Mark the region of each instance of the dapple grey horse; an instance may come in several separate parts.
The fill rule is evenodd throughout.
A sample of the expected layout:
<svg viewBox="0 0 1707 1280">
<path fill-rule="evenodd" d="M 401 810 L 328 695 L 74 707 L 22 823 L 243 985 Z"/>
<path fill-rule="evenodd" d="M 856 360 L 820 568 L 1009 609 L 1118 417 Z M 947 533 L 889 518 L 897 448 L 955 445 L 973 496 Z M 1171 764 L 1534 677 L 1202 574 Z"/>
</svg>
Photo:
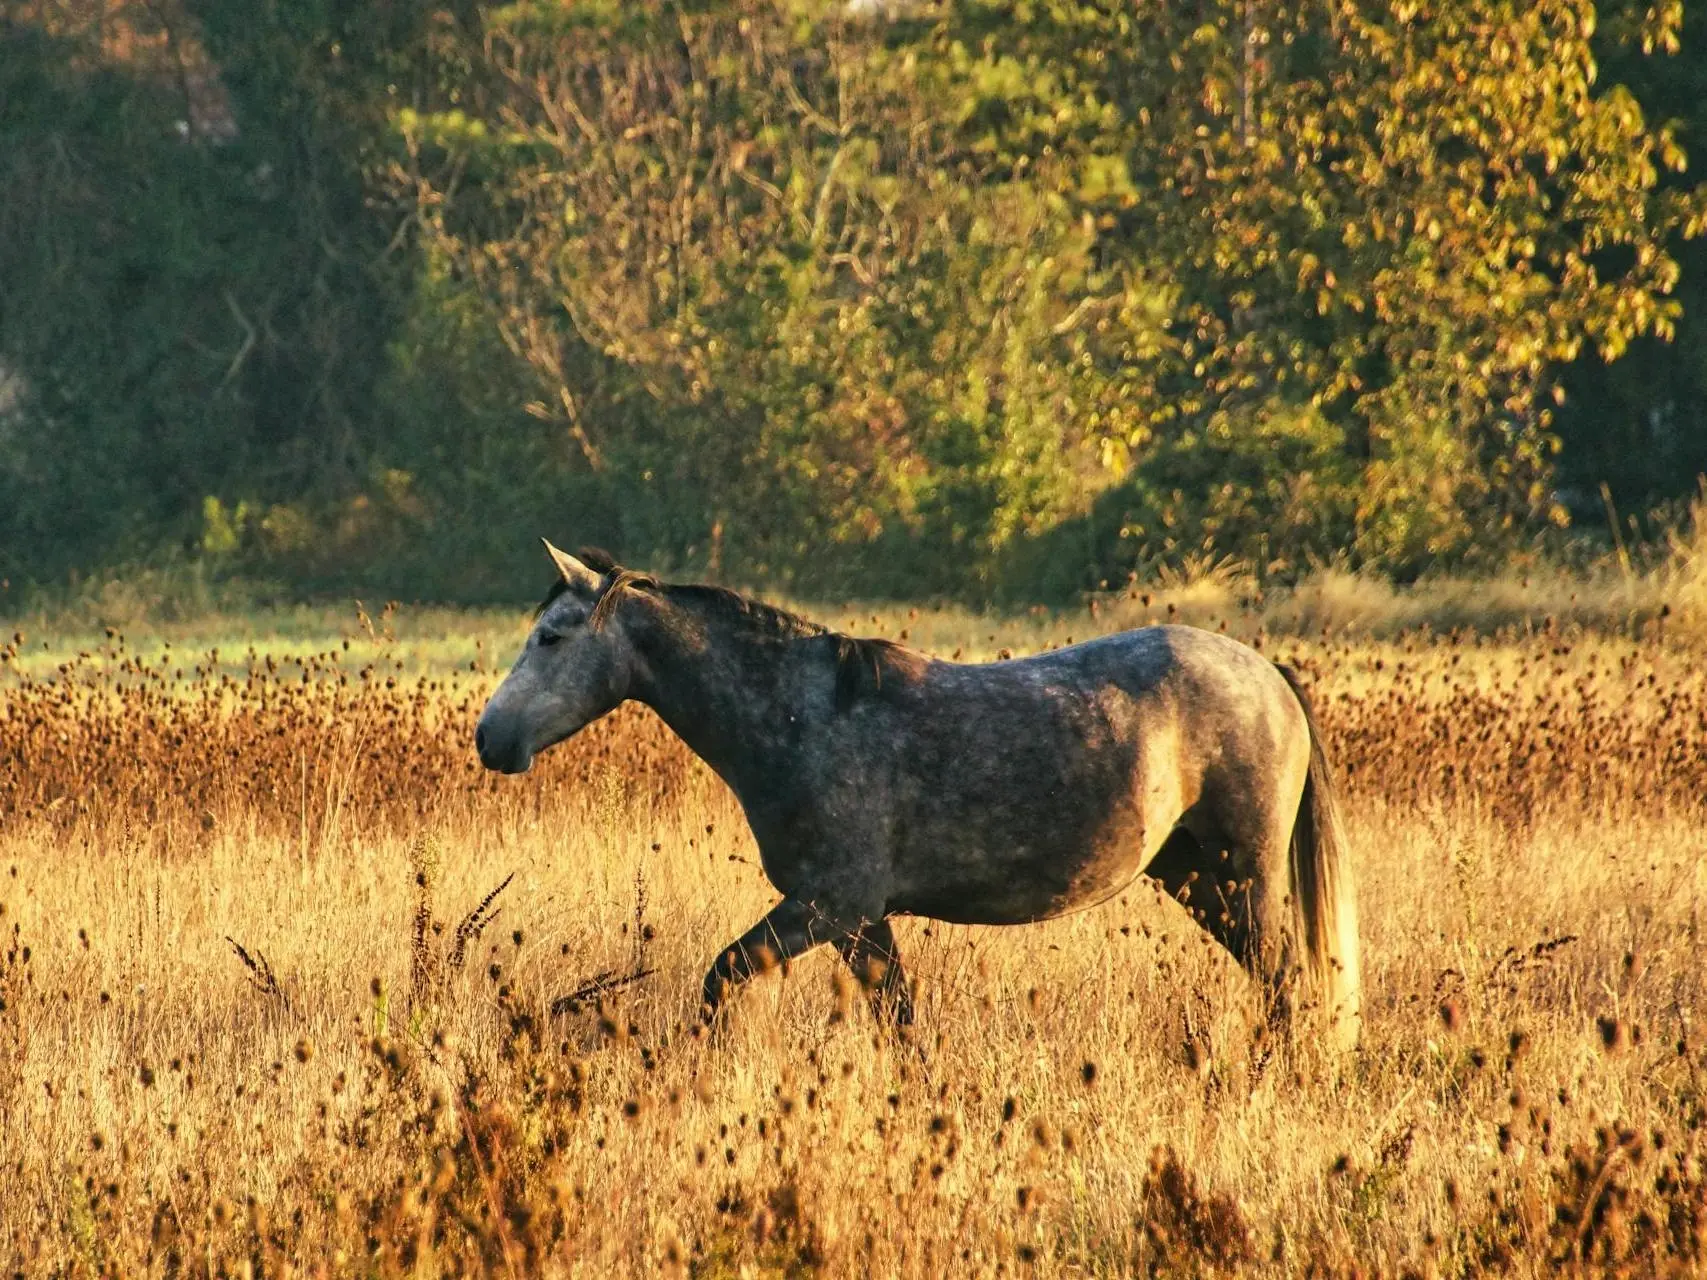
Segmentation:
<svg viewBox="0 0 1707 1280">
<path fill-rule="evenodd" d="M 1266 987 L 1276 1019 L 1290 1018 L 1299 976 L 1341 1045 L 1355 1045 L 1360 1029 L 1357 933 L 1351 874 L 1327 759 L 1309 705 L 1290 672 L 1226 636 L 1177 625 L 1132 630 L 1021 659 L 971 665 L 938 660 L 888 641 L 855 639 L 720 588 L 664 583 L 585 550 L 580 559 L 546 544 L 559 573 L 518 660 L 479 718 L 475 744 L 485 766 L 510 774 L 630 698 L 648 706 L 728 783 L 744 810 L 780 904 L 720 956 L 704 980 L 706 1016 L 758 970 L 829 941 L 898 1021 L 910 1021 L 913 1008 L 888 919 L 903 914 L 959 923 L 1005 925 L 1041 920 L 1103 902 L 1147 872 Z"/>
</svg>

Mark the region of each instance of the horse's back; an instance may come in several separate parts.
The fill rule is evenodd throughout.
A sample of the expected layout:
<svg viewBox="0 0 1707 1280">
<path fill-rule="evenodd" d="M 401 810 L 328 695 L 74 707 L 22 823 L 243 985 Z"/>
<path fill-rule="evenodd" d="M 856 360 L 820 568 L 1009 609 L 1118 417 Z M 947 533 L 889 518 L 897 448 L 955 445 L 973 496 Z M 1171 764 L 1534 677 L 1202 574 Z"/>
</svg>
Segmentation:
<svg viewBox="0 0 1707 1280">
<path fill-rule="evenodd" d="M 1177 730 L 1195 738 L 1235 735 L 1273 724 L 1294 733 L 1303 723 L 1296 699 L 1277 668 L 1253 649 L 1222 634 L 1170 624 L 1125 631 L 1026 658 L 987 664 L 930 663 L 920 674 L 914 717 L 978 738 L 994 734 L 1009 735 L 1055 721 L 1077 729 L 1105 726 L 1116 734 Z"/>
<path fill-rule="evenodd" d="M 1155 627 L 1112 635 L 1029 658 L 981 665 L 930 662 L 907 691 L 867 722 L 862 758 L 884 762 L 869 782 L 896 858 L 896 910 L 987 923 L 1046 916 L 1103 899 L 1130 880 L 1205 792 L 1248 788 L 1267 756 L 1297 735 L 1302 717 L 1281 675 L 1258 653 L 1226 637 L 1185 627 Z"/>
</svg>

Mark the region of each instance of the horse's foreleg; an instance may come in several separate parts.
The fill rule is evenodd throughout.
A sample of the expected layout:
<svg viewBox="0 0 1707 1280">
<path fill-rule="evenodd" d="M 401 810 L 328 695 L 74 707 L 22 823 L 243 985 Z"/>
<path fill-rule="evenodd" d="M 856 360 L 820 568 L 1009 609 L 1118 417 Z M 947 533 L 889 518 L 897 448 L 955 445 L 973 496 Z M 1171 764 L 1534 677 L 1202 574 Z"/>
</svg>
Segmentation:
<svg viewBox="0 0 1707 1280">
<path fill-rule="evenodd" d="M 728 997 L 740 986 L 757 974 L 766 971 L 842 934 L 809 904 L 792 898 L 785 898 L 760 921 L 724 950 L 705 976 L 702 999 L 702 1016 L 709 1022 Z"/>
<path fill-rule="evenodd" d="M 867 924 L 837 942 L 838 949 L 849 968 L 870 994 L 874 1010 L 880 1018 L 888 1017 L 898 1026 L 910 1026 L 914 1020 L 914 1011 L 909 987 L 898 952 L 892 928 L 886 919 Z"/>
</svg>

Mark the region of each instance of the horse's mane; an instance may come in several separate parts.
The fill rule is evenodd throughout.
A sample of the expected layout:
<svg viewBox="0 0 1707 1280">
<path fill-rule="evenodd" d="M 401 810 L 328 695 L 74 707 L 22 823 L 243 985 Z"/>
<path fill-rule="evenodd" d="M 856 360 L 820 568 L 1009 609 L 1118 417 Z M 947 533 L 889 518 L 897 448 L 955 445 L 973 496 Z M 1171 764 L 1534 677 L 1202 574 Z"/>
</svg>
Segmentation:
<svg viewBox="0 0 1707 1280">
<path fill-rule="evenodd" d="M 768 638 L 791 639 L 830 634 L 830 628 L 779 607 L 741 594 L 727 588 L 705 584 L 664 584 L 662 591 L 666 599 L 689 606 L 696 616 L 731 624 L 741 630 Z"/>
<path fill-rule="evenodd" d="M 688 605 L 696 616 L 721 621 L 760 638 L 782 640 L 823 637 L 831 641 L 835 667 L 835 702 L 837 711 L 846 711 L 863 698 L 895 694 L 917 676 L 922 664 L 921 656 L 905 646 L 889 640 L 848 635 L 781 608 L 722 587 L 700 584 L 666 584 L 660 589 L 667 600 Z"/>
<path fill-rule="evenodd" d="M 717 585 L 664 583 L 622 567 L 610 554 L 598 548 L 584 547 L 576 555 L 586 566 L 610 580 L 595 607 L 595 616 L 610 609 L 618 592 L 631 583 L 642 583 L 657 590 L 666 600 L 688 606 L 695 616 L 726 623 L 763 639 L 784 640 L 824 636 L 833 639 L 836 668 L 835 697 L 837 711 L 845 711 L 862 698 L 895 692 L 916 676 L 921 665 L 920 655 L 893 641 L 847 635 L 789 611 Z M 568 590 L 568 583 L 560 577 L 554 581 L 532 615 L 537 619 Z"/>
<path fill-rule="evenodd" d="M 857 637 L 837 634 L 837 654 L 836 705 L 838 711 L 845 711 L 861 699 L 874 696 L 892 696 L 918 677 L 924 662 L 922 655 L 903 645 L 885 639 Z"/>
</svg>

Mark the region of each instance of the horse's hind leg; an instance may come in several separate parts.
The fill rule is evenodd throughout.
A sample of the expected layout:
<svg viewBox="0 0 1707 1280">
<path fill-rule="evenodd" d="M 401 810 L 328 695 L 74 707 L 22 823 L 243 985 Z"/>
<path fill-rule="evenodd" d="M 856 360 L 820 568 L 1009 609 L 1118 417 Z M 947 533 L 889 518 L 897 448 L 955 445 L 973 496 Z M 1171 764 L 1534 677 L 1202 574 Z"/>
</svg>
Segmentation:
<svg viewBox="0 0 1707 1280">
<path fill-rule="evenodd" d="M 1286 1024 L 1291 1012 L 1287 915 L 1288 851 L 1284 838 L 1277 841 L 1268 824 L 1260 821 L 1213 821 L 1204 813 L 1188 813 L 1145 870 L 1169 895 L 1181 903 L 1198 923 L 1238 961 L 1262 988 L 1272 1022 Z"/>
<path fill-rule="evenodd" d="M 914 1011 L 909 987 L 897 949 L 892 928 L 887 919 L 867 924 L 836 944 L 840 953 L 854 975 L 870 994 L 874 1012 L 881 1018 L 886 1016 L 899 1026 L 910 1026 L 914 1020 Z"/>
<path fill-rule="evenodd" d="M 1232 873 L 1230 849 L 1218 837 L 1205 838 L 1184 826 L 1175 829 L 1146 870 L 1147 875 L 1158 881 L 1164 892 L 1185 907 L 1191 917 L 1240 961 L 1245 964 L 1249 947 L 1247 918 L 1241 902 L 1236 901 L 1240 882 Z"/>
</svg>

